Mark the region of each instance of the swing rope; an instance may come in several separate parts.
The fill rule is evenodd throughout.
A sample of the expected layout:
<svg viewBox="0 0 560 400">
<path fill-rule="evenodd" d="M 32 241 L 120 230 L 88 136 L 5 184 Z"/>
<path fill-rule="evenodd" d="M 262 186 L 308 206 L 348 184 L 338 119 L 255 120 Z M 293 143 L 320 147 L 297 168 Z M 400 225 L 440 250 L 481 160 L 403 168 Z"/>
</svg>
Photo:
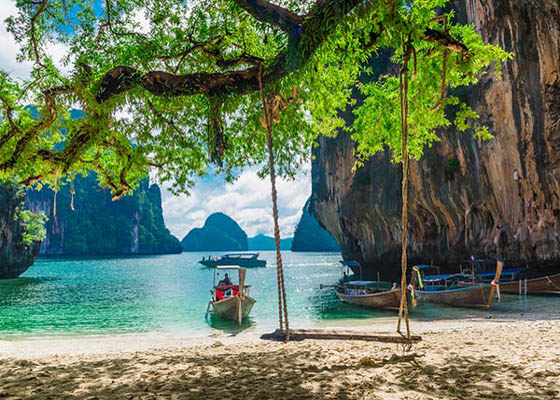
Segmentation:
<svg viewBox="0 0 560 400">
<path fill-rule="evenodd" d="M 269 106 L 264 94 L 263 81 L 263 69 L 261 63 L 259 74 L 259 81 L 260 93 L 263 105 L 267 137 L 271 187 L 271 192 L 273 209 L 274 229 L 274 234 L 276 249 L 277 280 L 278 286 L 279 325 L 281 330 L 285 328 L 285 342 L 289 342 L 289 326 L 287 306 L 285 286 L 282 259 L 280 249 L 280 233 L 278 219 L 277 192 L 276 187 L 275 161 L 273 151 L 272 124 Z"/>
<path fill-rule="evenodd" d="M 408 64 L 413 51 L 412 46 L 409 40 L 404 47 L 402 67 L 400 73 L 400 83 L 399 81 L 400 95 L 401 123 L 401 152 L 403 169 L 402 188 L 402 238 L 401 273 L 401 296 L 397 328 L 397 332 L 401 334 L 401 323 L 404 311 L 404 315 L 406 326 L 406 336 L 409 341 L 411 336 L 409 321 L 408 305 L 406 296 L 407 286 L 407 247 L 408 237 L 407 233 L 408 219 L 408 211 L 407 207 L 408 195 L 408 169 L 409 159 L 407 146 L 408 132 L 408 95 L 409 69 Z"/>
</svg>

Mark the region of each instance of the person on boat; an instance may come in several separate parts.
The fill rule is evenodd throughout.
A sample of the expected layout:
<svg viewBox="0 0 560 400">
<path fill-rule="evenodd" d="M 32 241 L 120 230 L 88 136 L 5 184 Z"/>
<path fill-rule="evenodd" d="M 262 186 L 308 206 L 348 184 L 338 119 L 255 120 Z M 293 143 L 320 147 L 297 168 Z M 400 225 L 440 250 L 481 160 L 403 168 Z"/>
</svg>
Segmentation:
<svg viewBox="0 0 560 400">
<path fill-rule="evenodd" d="M 227 286 L 232 284 L 230 279 L 228 273 L 226 273 L 224 278 L 222 282 L 223 282 L 223 285 Z"/>
</svg>

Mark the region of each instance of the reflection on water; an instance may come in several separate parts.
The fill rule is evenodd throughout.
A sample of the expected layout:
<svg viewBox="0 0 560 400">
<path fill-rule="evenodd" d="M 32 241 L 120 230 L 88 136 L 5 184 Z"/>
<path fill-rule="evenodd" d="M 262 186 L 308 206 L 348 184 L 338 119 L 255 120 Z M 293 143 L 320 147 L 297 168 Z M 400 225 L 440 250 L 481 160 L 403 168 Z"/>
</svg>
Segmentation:
<svg viewBox="0 0 560 400">
<path fill-rule="evenodd" d="M 235 334 L 245 329 L 274 330 L 278 323 L 278 315 L 275 258 L 274 252 L 262 252 L 268 263 L 268 268 L 250 269 L 247 275 L 247 282 L 251 287 L 251 296 L 257 300 L 248 320 L 239 328 L 234 322 L 222 320 L 212 314 L 205 316 L 213 281 L 213 269 L 202 268 L 196 261 L 209 254 L 188 253 L 156 257 L 65 259 L 39 259 L 22 278 L 0 281 L 0 338 L 29 336 L 155 332 L 177 332 L 200 335 L 222 332 Z M 333 288 L 320 289 L 321 285 L 334 285 L 340 277 L 339 255 L 335 253 L 300 253 L 284 252 L 286 288 L 291 326 L 303 328 L 334 323 L 347 324 L 352 322 L 395 318 L 395 312 L 373 310 L 340 303 Z M 552 318 L 560 318 L 560 297 L 521 297 L 506 294 L 500 304 L 496 303 L 491 311 L 455 308 L 424 304 L 411 311 L 411 319 L 418 320 L 469 318 L 531 318 L 536 313 L 546 313 Z"/>
<path fill-rule="evenodd" d="M 236 322 L 218 317 L 215 313 L 210 312 L 206 318 L 208 325 L 214 329 L 221 331 L 228 334 L 235 335 L 251 327 L 255 326 L 255 322 L 253 317 L 244 318 L 241 325 L 238 325 Z"/>
</svg>

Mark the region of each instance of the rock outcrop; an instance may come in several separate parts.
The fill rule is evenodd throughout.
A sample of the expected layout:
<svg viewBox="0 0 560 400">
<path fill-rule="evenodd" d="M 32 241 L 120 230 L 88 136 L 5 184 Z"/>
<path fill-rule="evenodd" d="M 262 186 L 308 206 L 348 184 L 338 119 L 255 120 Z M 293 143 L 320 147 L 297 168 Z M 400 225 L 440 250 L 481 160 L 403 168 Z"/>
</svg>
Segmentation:
<svg viewBox="0 0 560 400">
<path fill-rule="evenodd" d="M 431 262 L 450 267 L 469 256 L 495 256 L 497 236 L 506 237 L 504 252 L 505 260 L 521 262 L 537 269 L 560 266 L 560 3 L 556 0 L 469 0 L 453 2 L 460 22 L 472 23 L 486 42 L 496 43 L 515 54 L 515 58 L 504 66 L 502 81 L 489 74 L 466 93 L 472 106 L 481 116 L 480 123 L 487 125 L 495 136 L 493 140 L 481 143 L 468 134 L 449 129 L 441 132 L 441 142 L 428 149 L 421 160 L 410 164 L 409 220 L 410 262 Z M 345 258 L 359 260 L 370 271 L 380 269 L 388 275 L 398 275 L 400 254 L 401 173 L 400 166 L 391 164 L 389 154 L 379 154 L 353 173 L 353 142 L 342 132 L 336 139 L 321 138 L 313 166 L 313 212 L 322 225 L 335 236 Z"/>
<path fill-rule="evenodd" d="M 0 279 L 16 278 L 27 270 L 33 263 L 35 258 L 39 252 L 39 243 L 35 242 L 28 246 L 24 243 L 23 236 L 25 228 L 17 216 L 18 211 L 23 205 L 24 197 L 23 193 L 19 193 L 15 187 L 8 185 L 0 185 Z"/>
<path fill-rule="evenodd" d="M 74 210 L 71 209 L 71 197 L 69 185 L 63 186 L 58 190 L 56 217 L 53 212 L 54 192 L 46 187 L 39 191 L 28 191 L 26 195 L 26 207 L 34 212 L 43 211 L 49 218 L 46 225 L 47 237 L 41 244 L 40 255 L 104 256 L 110 255 L 170 254 L 182 252 L 182 247 L 178 239 L 173 236 L 165 226 L 162 214 L 161 193 L 158 185 L 150 185 L 145 179 L 132 195 L 126 196 L 115 202 L 111 201 L 110 190 L 99 188 L 95 174 L 91 173 L 86 177 L 76 177 L 74 184 Z"/>
<path fill-rule="evenodd" d="M 295 252 L 335 252 L 340 251 L 336 242 L 332 235 L 322 227 L 319 224 L 314 216 L 309 211 L 311 199 L 309 199 L 304 206 L 301 218 L 296 228 L 292 244 L 291 250 Z"/>
<path fill-rule="evenodd" d="M 248 240 L 246 234 L 236 222 L 224 213 L 214 213 L 207 218 L 203 227 L 192 229 L 181 241 L 184 251 L 244 251 L 248 250 Z"/>
</svg>

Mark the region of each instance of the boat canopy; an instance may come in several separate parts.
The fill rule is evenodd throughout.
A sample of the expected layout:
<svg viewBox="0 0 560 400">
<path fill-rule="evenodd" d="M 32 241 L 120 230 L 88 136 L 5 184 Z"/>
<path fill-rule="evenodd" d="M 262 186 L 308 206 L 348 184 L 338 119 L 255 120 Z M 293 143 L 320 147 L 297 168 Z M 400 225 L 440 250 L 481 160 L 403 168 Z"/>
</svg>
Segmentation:
<svg viewBox="0 0 560 400">
<path fill-rule="evenodd" d="M 477 263 L 475 262 L 482 263 L 496 263 L 496 259 L 484 259 L 480 258 L 482 259 L 469 259 L 463 260 L 463 262 L 470 263 Z"/>
<path fill-rule="evenodd" d="M 259 253 L 229 253 L 231 254 L 226 254 L 221 257 L 223 258 L 255 258 L 259 256 Z"/>
<path fill-rule="evenodd" d="M 518 269 L 504 269 L 501 273 L 502 276 L 507 275 L 515 276 L 525 271 L 525 270 L 520 268 Z M 487 272 L 477 273 L 476 275 L 480 277 L 494 277 L 496 273 L 496 271 L 489 271 Z"/>
<path fill-rule="evenodd" d="M 246 269 L 244 268 L 239 266 L 233 265 L 225 265 L 223 266 L 216 266 L 215 269 L 224 270 L 237 270 Z"/>
<path fill-rule="evenodd" d="M 434 268 L 439 269 L 439 267 L 438 266 L 430 265 L 416 265 L 415 268 L 420 269 L 425 269 Z"/>
<path fill-rule="evenodd" d="M 361 267 L 361 266 L 358 261 L 354 260 L 340 260 L 340 263 L 345 266 L 352 267 Z"/>
<path fill-rule="evenodd" d="M 345 282 L 346 285 L 365 286 L 378 283 L 376 282 L 378 281 L 361 281 L 355 280 L 357 281 L 351 281 Z"/>
<path fill-rule="evenodd" d="M 460 274 L 444 274 L 442 275 L 431 275 L 425 276 L 422 278 L 423 282 L 434 282 L 451 279 L 455 279 L 464 276 Z"/>
</svg>

